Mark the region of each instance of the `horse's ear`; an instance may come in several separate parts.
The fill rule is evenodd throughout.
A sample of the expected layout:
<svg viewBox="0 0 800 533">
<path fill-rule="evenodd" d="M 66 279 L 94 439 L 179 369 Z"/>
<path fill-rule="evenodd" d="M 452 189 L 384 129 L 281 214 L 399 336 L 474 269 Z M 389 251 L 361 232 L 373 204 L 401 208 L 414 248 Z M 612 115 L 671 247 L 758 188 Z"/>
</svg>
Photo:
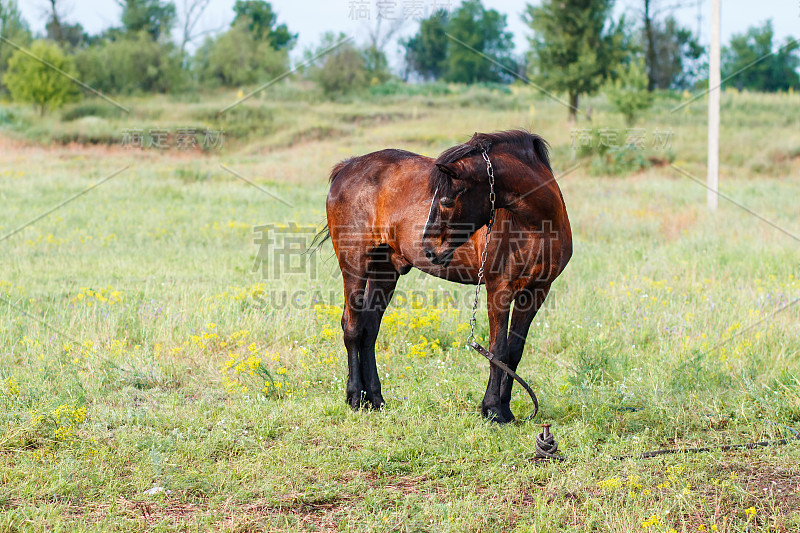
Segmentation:
<svg viewBox="0 0 800 533">
<path fill-rule="evenodd" d="M 479 133 L 475 132 L 472 138 L 469 143 L 479 150 L 483 152 L 488 152 L 491 148 L 491 141 L 485 137 L 481 138 Z"/>
<path fill-rule="evenodd" d="M 454 164 L 437 164 L 436 165 L 439 170 L 452 178 L 457 179 L 459 178 L 456 168 Z"/>
</svg>

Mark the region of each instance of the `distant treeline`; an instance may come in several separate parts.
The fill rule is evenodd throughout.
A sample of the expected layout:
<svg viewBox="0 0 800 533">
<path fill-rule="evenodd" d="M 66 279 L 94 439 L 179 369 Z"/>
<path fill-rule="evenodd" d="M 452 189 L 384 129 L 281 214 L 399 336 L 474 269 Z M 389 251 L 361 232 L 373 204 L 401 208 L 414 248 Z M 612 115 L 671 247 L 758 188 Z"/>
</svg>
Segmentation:
<svg viewBox="0 0 800 533">
<path fill-rule="evenodd" d="M 390 71 L 384 50 L 401 25 L 402 15 L 396 12 L 393 19 L 373 17 L 366 44 L 346 43 L 312 61 L 300 74 L 316 83 L 329 97 L 359 90 L 391 80 L 417 82 L 440 80 L 458 83 L 510 83 L 516 79 L 529 80 L 546 89 L 566 95 L 574 110 L 580 97 L 605 87 L 620 94 L 661 89 L 685 90 L 706 84 L 706 51 L 692 31 L 680 24 L 658 0 L 642 0 L 636 20 L 612 17 L 613 0 L 546 0 L 527 6 L 522 16 L 530 31 L 528 51 L 514 52 L 513 36 L 507 29 L 507 15 L 485 8 L 480 0 L 465 0 L 451 11 L 439 10 L 418 21 L 416 34 L 400 41 L 406 57 L 400 71 Z M 86 33 L 80 23 L 69 23 L 65 0 L 51 0 L 45 35 L 32 35 L 14 0 L 0 0 L 0 89 L 17 100 L 32 102 L 41 108 L 54 107 L 77 96 L 77 87 L 65 87 L 62 92 L 36 86 L 35 72 L 45 66 L 18 49 L 22 47 L 100 92 L 112 94 L 162 93 L 247 85 L 268 81 L 291 68 L 289 55 L 298 37 L 282 22 L 270 3 L 263 0 L 236 0 L 232 25 L 205 35 L 196 28 L 210 0 L 184 0 L 179 17 L 175 3 L 168 0 L 118 0 L 122 7 L 120 23 L 94 36 Z M 797 43 L 791 39 L 776 44 L 770 20 L 732 37 L 723 51 L 723 77 L 734 76 L 726 83 L 741 90 L 774 91 L 799 89 Z M 332 32 L 323 35 L 318 45 L 302 53 L 308 60 L 332 47 L 346 36 Z M 196 48 L 190 43 L 203 41 Z"/>
</svg>

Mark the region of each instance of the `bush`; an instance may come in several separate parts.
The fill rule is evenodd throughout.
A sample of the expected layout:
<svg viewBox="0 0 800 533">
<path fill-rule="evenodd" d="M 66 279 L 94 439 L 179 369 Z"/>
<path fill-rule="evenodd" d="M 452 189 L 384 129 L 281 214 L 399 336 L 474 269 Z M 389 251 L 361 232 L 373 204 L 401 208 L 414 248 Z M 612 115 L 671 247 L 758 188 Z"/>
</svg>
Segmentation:
<svg viewBox="0 0 800 533">
<path fill-rule="evenodd" d="M 581 131 L 580 136 L 573 137 L 573 150 L 576 158 L 591 158 L 590 173 L 594 175 L 611 176 L 621 176 L 640 171 L 655 165 L 664 165 L 674 161 L 675 155 L 673 151 L 648 147 L 641 135 L 643 130 L 639 130 L 628 128 L 593 128 Z"/>
<path fill-rule="evenodd" d="M 274 132 L 274 119 L 275 111 L 267 107 L 256 105 L 251 101 L 234 107 L 225 112 L 221 115 L 217 115 L 218 110 L 204 111 L 195 114 L 196 118 L 206 123 L 213 122 L 216 127 L 224 131 L 225 138 L 246 138 L 250 136 L 263 136 Z"/>
<path fill-rule="evenodd" d="M 641 112 L 649 108 L 652 104 L 652 95 L 648 90 L 648 77 L 642 60 L 633 60 L 628 64 L 621 67 L 615 80 L 608 83 L 605 90 L 608 99 L 625 118 L 628 125 L 633 125 Z"/>
<path fill-rule="evenodd" d="M 123 111 L 109 104 L 92 101 L 71 106 L 64 110 L 61 117 L 63 121 L 72 121 L 86 117 L 91 117 L 108 118 L 121 116 Z"/>
<path fill-rule="evenodd" d="M 93 45 L 78 52 L 75 59 L 81 80 L 97 90 L 108 93 L 121 93 L 154 92 L 165 93 L 178 90 L 184 85 L 186 80 L 179 51 L 172 42 L 161 43 L 153 41 L 148 33 L 143 32 Z"/>
<path fill-rule="evenodd" d="M 591 173 L 595 175 L 600 175 L 619 176 L 645 169 L 651 166 L 643 151 L 632 145 L 625 145 L 623 146 L 613 147 L 602 153 L 597 155 L 592 159 L 591 168 Z"/>
<path fill-rule="evenodd" d="M 87 116 L 71 122 L 59 124 L 54 128 L 35 126 L 28 128 L 24 134 L 29 138 L 43 143 L 54 142 L 62 144 L 76 143 L 81 144 L 94 144 L 111 145 L 119 143 L 120 137 L 120 128 L 115 124 L 105 119 L 93 116 Z"/>
<path fill-rule="evenodd" d="M 9 60 L 8 70 L 4 77 L 4 82 L 15 101 L 32 103 L 42 116 L 48 108 L 60 108 L 64 103 L 78 99 L 80 95 L 74 83 L 68 77 L 42 62 L 26 54 L 18 49 Z M 31 53 L 69 75 L 75 76 L 77 74 L 72 58 L 65 55 L 57 45 L 41 40 L 33 43 Z"/>
<path fill-rule="evenodd" d="M 381 84 L 371 86 L 369 90 L 371 95 L 378 96 L 444 96 L 452 93 L 447 83 L 442 82 L 438 82 L 419 84 L 412 84 L 393 79 Z"/>
<path fill-rule="evenodd" d="M 288 67 L 288 56 L 286 51 L 273 49 L 268 41 L 258 41 L 243 23 L 238 23 L 215 40 L 207 39 L 196 55 L 197 69 L 201 83 L 213 86 L 238 86 L 267 81 L 285 72 Z"/>
<path fill-rule="evenodd" d="M 15 118 L 13 114 L 10 110 L 0 106 L 0 125 L 9 125 L 13 123 Z"/>
</svg>

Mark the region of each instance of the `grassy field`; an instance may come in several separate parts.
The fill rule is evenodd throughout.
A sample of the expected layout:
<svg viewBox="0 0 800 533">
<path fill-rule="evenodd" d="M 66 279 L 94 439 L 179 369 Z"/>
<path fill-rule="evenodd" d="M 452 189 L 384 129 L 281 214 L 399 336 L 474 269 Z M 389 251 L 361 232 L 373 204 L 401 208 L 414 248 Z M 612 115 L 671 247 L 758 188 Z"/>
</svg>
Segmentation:
<svg viewBox="0 0 800 533">
<path fill-rule="evenodd" d="M 638 126 L 646 142 L 641 150 L 596 150 L 599 127 L 625 134 L 621 119 L 599 98 L 590 100 L 592 119 L 569 125 L 563 108 L 527 89 L 457 88 L 323 104 L 296 96 L 287 85 L 217 118 L 235 94 L 125 100 L 129 115 L 87 102 L 38 121 L 28 109 L 0 106 L 0 531 L 638 531 L 797 531 L 800 526 L 800 446 L 619 460 L 613 457 L 662 447 L 711 445 L 780 438 L 779 424 L 800 427 L 800 305 L 776 312 L 800 296 L 799 242 L 783 232 L 800 235 L 797 200 L 800 183 L 800 95 L 723 94 L 722 191 L 781 229 L 722 199 L 714 216 L 705 211 L 706 190 L 686 175 L 705 179 L 705 100 L 671 113 L 687 96 L 662 96 Z M 344 157 L 393 146 L 432 155 L 481 131 L 525 127 L 549 139 L 575 236 L 575 255 L 534 323 L 519 372 L 537 391 L 542 408 L 536 422 L 503 427 L 481 420 L 478 410 L 488 372 L 487 362 L 463 346 L 471 289 L 412 272 L 402 279 L 378 340 L 378 363 L 387 405 L 383 412 L 352 412 L 344 405 L 346 364 L 339 326 L 342 281 L 329 244 L 312 256 L 296 254 L 323 223 L 328 170 Z M 176 149 L 175 131 L 186 126 L 229 131 L 222 148 L 188 151 Z M 534 436 L 549 421 L 567 461 L 545 464 L 534 459 Z M 122 129 L 169 130 L 169 149 L 121 147 Z M 531 407 L 517 387 L 511 406 L 520 417 Z M 83 191 L 87 191 L 39 220 L 25 224 Z M 672 131 L 668 145 L 652 142 L 663 131 Z M 593 150 L 578 146 L 582 134 L 592 136 Z M 479 332 L 487 335 L 486 315 L 480 313 Z M 256 227 L 269 225 L 268 239 Z"/>
</svg>

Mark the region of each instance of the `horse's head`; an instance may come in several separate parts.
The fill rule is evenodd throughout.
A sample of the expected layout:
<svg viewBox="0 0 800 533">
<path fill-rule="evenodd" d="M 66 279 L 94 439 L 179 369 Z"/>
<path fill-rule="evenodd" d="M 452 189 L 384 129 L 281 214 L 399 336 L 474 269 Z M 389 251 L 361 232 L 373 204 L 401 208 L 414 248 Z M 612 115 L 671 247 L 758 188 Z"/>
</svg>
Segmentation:
<svg viewBox="0 0 800 533">
<path fill-rule="evenodd" d="M 433 196 L 423 235 L 423 247 L 426 257 L 434 264 L 447 266 L 452 258 L 456 249 L 467 241 L 471 235 L 489 221 L 491 215 L 490 188 L 486 165 L 482 155 L 488 151 L 489 145 L 467 143 L 444 152 L 436 161 L 431 173 L 429 185 Z"/>
</svg>

